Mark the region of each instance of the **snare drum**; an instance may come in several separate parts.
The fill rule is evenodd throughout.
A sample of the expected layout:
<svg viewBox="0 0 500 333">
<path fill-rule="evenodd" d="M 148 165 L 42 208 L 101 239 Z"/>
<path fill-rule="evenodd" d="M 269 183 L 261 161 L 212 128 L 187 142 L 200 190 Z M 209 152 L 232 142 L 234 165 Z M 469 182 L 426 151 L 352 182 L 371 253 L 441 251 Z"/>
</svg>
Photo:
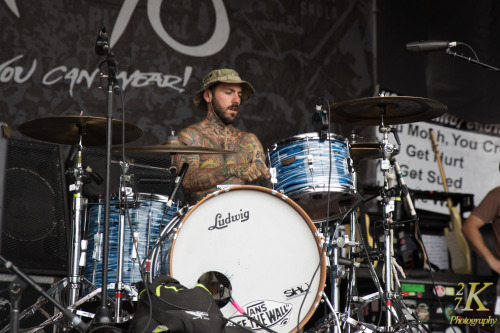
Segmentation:
<svg viewBox="0 0 500 333">
<path fill-rule="evenodd" d="M 160 234 L 160 230 L 169 225 L 177 211 L 177 205 L 173 204 L 165 215 L 164 212 L 168 198 L 160 195 L 144 193 L 140 193 L 136 202 L 129 199 L 127 203 L 128 209 L 125 216 L 123 250 L 124 254 L 123 267 L 123 283 L 131 286 L 135 282 L 142 281 L 140 266 Z M 102 287 L 102 261 L 104 213 L 104 202 L 90 206 L 89 215 L 88 246 L 84 277 L 97 287 Z M 109 225 L 109 238 L 108 283 L 116 283 L 118 260 L 119 223 L 120 217 L 119 200 L 111 200 L 110 204 Z M 137 253 L 134 244 L 134 237 L 136 237 L 137 247 Z"/>
<path fill-rule="evenodd" d="M 270 156 L 270 166 L 276 169 L 277 179 L 276 189 L 292 198 L 298 205 L 302 207 L 314 222 L 322 222 L 339 216 L 349 210 L 355 202 L 355 189 L 350 168 L 349 144 L 346 139 L 330 132 L 329 140 L 320 139 L 318 133 L 308 133 L 291 137 L 274 144 Z M 328 194 L 330 198 L 329 215 L 327 212 Z"/>
<path fill-rule="evenodd" d="M 248 314 L 276 332 L 290 332 L 296 329 L 299 322 L 300 328 L 309 320 L 319 303 L 320 295 L 324 287 L 326 275 L 326 265 L 320 238 L 314 225 L 305 212 L 290 199 L 276 191 L 257 186 L 234 186 L 211 194 L 192 207 L 181 222 L 175 235 L 170 254 L 170 274 L 188 288 L 194 287 L 201 276 L 208 272 L 217 272 L 223 274 L 229 281 L 232 297 Z M 230 302 L 220 308 L 225 317 L 259 331 L 258 326 L 241 315 Z"/>
</svg>

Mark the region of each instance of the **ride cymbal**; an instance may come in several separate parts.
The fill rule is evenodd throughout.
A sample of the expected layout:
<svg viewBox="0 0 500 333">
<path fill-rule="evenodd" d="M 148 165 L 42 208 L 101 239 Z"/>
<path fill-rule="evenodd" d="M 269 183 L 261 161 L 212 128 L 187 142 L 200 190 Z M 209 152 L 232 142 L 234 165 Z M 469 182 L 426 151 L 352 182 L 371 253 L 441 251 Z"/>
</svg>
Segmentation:
<svg viewBox="0 0 500 333">
<path fill-rule="evenodd" d="M 78 144 L 81 136 L 83 146 L 95 146 L 106 145 L 107 123 L 107 118 L 102 117 L 82 116 L 57 116 L 55 117 L 48 117 L 30 120 L 20 125 L 18 129 L 24 135 L 40 140 L 60 144 L 64 144 L 73 145 Z M 129 123 L 125 123 L 125 143 L 136 140 L 142 136 L 143 132 L 139 127 Z M 121 144 L 122 140 L 122 128 L 123 122 L 112 118 L 112 145 Z"/>
<path fill-rule="evenodd" d="M 405 96 L 386 96 L 382 97 L 371 97 L 345 101 L 331 104 L 332 112 L 330 122 L 370 126 L 388 125 L 408 123 L 430 120 L 435 118 L 443 114 L 447 111 L 447 106 L 435 100 L 426 98 Z"/>
</svg>

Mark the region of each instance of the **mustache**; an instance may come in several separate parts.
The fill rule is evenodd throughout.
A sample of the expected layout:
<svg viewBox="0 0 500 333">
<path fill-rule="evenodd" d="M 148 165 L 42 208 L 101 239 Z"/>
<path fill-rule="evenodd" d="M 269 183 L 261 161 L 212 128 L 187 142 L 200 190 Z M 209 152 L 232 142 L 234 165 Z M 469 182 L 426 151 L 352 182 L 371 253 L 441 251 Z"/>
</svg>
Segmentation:
<svg viewBox="0 0 500 333">
<path fill-rule="evenodd" d="M 232 110 L 236 110 L 236 112 L 239 108 L 239 104 L 235 103 L 226 108 Z"/>
</svg>

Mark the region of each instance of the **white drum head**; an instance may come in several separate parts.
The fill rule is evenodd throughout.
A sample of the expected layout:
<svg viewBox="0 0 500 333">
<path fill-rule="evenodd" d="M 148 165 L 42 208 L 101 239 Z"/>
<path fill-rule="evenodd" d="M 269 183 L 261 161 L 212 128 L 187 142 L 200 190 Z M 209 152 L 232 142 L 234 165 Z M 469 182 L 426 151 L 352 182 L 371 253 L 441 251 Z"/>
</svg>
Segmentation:
<svg viewBox="0 0 500 333">
<path fill-rule="evenodd" d="M 228 278 L 232 287 L 232 298 L 245 310 L 246 314 L 258 320 L 273 330 L 279 332 L 291 332 L 305 325 L 317 307 L 325 283 L 326 273 L 326 265 L 319 238 L 314 224 L 299 206 L 282 194 L 257 186 L 235 186 L 226 191 L 215 192 L 204 199 L 190 210 L 182 222 L 171 248 L 170 269 L 171 275 L 186 287 L 191 288 L 195 286 L 199 277 L 210 271 L 220 272 Z M 232 304 L 228 303 L 221 310 L 225 317 L 258 331 L 264 331 L 241 315 Z"/>
</svg>

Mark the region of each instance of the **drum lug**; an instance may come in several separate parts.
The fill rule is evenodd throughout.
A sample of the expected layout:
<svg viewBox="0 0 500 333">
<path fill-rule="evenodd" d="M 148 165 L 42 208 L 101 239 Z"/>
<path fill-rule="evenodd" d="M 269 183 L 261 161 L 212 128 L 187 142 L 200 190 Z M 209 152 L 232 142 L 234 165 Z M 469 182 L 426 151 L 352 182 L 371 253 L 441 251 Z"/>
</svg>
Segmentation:
<svg viewBox="0 0 500 333">
<path fill-rule="evenodd" d="M 277 175 L 276 168 L 272 167 L 270 169 L 269 167 L 270 179 L 272 185 L 277 184 Z"/>
<path fill-rule="evenodd" d="M 312 154 L 308 154 L 307 156 L 308 162 L 308 166 L 310 171 L 312 171 L 314 169 L 314 165 L 313 156 Z"/>
</svg>

